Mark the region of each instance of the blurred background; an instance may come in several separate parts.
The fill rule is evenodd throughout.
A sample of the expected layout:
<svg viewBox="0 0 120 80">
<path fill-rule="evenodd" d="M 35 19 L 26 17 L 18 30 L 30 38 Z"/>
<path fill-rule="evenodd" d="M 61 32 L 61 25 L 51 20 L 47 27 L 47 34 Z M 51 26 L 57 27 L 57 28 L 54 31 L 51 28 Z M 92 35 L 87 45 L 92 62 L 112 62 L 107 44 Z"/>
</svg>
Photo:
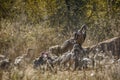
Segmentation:
<svg viewBox="0 0 120 80">
<path fill-rule="evenodd" d="M 80 29 L 83 24 L 85 24 L 88 26 L 87 31 L 87 37 L 83 45 L 84 46 L 90 46 L 104 40 L 118 36 L 120 36 L 120 0 L 0 0 L 0 54 L 3 54 L 12 58 L 25 53 L 28 53 L 29 49 L 32 49 L 31 53 L 34 53 L 33 57 L 39 55 L 41 51 L 47 51 L 50 46 L 58 44 L 60 45 L 61 44 L 66 40 L 70 38 L 76 30 Z"/>
</svg>

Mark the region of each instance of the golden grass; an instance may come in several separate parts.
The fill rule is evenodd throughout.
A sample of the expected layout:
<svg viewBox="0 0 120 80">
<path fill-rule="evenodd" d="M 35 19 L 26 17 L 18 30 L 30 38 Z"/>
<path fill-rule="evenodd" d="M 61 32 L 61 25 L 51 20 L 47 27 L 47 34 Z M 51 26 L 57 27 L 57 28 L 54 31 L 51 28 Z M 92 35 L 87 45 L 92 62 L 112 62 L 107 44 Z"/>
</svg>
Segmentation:
<svg viewBox="0 0 120 80">
<path fill-rule="evenodd" d="M 66 36 L 63 34 L 62 33 L 62 28 L 55 28 L 57 29 L 52 28 L 37 26 L 20 25 L 17 23 L 13 23 L 1 22 L 0 39 L 0 54 L 4 54 L 5 55 L 7 54 L 10 59 L 14 60 L 16 56 L 26 53 L 27 53 L 27 49 L 31 48 L 34 49 L 34 55 L 31 57 L 34 58 L 38 55 L 39 55 L 41 51 L 49 50 L 48 49 L 51 45 L 62 44 L 65 40 L 70 38 L 72 33 L 70 32 L 67 33 L 71 35 L 70 36 Z M 39 70 L 37 70 L 33 69 L 31 65 L 29 63 L 28 66 L 24 68 L 20 69 L 14 69 L 14 68 L 8 71 L 0 70 L 0 80 L 120 80 L 120 66 L 118 65 L 112 65 L 111 68 L 104 68 L 100 69 L 90 70 L 72 71 L 57 71 L 57 73 L 52 73 L 54 72 L 47 71 L 44 73 L 43 73 Z M 90 41 L 87 39 L 84 45 L 91 45 L 91 41 Z"/>
<path fill-rule="evenodd" d="M 110 68 L 105 68 L 99 69 L 101 68 L 96 69 L 92 70 L 94 69 L 88 70 L 73 71 L 67 70 L 69 71 L 57 71 L 57 73 L 49 72 L 51 71 L 46 71 L 43 73 L 39 70 L 37 70 L 33 69 L 31 65 L 28 65 L 27 67 L 20 70 L 18 69 L 13 69 L 10 71 L 0 71 L 0 80 L 119 80 L 120 78 L 120 68 L 119 64 L 115 64 L 110 66 L 112 67 Z"/>
</svg>

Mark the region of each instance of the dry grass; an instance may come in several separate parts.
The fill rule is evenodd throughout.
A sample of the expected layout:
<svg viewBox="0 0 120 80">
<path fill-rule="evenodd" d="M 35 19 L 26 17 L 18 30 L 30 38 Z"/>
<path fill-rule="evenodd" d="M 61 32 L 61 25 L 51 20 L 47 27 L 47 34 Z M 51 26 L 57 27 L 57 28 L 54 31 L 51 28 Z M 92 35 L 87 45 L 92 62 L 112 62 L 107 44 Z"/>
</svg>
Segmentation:
<svg viewBox="0 0 120 80">
<path fill-rule="evenodd" d="M 34 58 L 42 51 L 46 51 L 50 46 L 58 44 L 62 44 L 64 40 L 65 40 L 72 36 L 67 36 L 63 34 L 62 33 L 62 28 L 55 28 L 57 29 L 52 28 L 37 26 L 21 25 L 18 23 L 13 23 L 5 22 L 3 21 L 1 25 L 0 34 L 0 54 L 8 55 L 6 56 L 11 58 L 10 59 L 14 60 L 16 56 L 26 53 L 27 53 L 27 49 L 31 49 L 30 48 L 34 49 L 33 55 L 32 58 Z M 24 68 L 20 69 L 14 69 L 14 68 L 7 71 L 1 70 L 0 71 L 0 80 L 120 80 L 120 66 L 118 65 L 111 65 L 110 68 L 102 68 L 98 69 L 90 70 L 72 71 L 57 71 L 57 73 L 49 72 L 51 71 L 46 71 L 45 73 L 41 73 L 41 71 L 40 70 L 36 70 L 32 68 L 31 64 L 27 64 L 29 65 Z M 87 39 L 84 45 L 91 45 L 91 42 Z M 69 32 L 67 33 L 71 35 L 71 32 Z"/>
<path fill-rule="evenodd" d="M 1 25 L 0 32 L 0 54 L 6 55 L 12 59 L 16 58 L 15 57 L 28 52 L 26 51 L 29 49 L 33 49 L 34 51 L 33 50 L 34 56 L 32 57 L 35 57 L 40 54 L 40 52 L 48 50 L 49 47 L 57 44 L 62 44 L 62 42 L 69 38 L 70 38 L 70 36 L 64 37 L 66 36 L 62 34 L 63 29 L 61 28 L 50 28 L 45 26 L 35 25 L 37 26 L 23 25 L 17 22 L 16 23 L 12 23 L 4 21 L 2 21 L 0 27 Z"/>
<path fill-rule="evenodd" d="M 71 71 L 57 71 L 57 73 L 52 73 L 54 72 L 47 71 L 43 73 L 39 70 L 37 70 L 33 69 L 31 65 L 28 65 L 27 67 L 20 70 L 18 69 L 13 69 L 10 71 L 0 71 L 0 78 L 1 78 L 0 80 L 119 80 L 120 78 L 120 68 L 119 64 L 113 64 L 115 65 L 110 65 L 110 67 L 108 68 L 104 68 L 100 69 L 102 68 L 87 70 L 73 71 L 75 72 Z"/>
</svg>

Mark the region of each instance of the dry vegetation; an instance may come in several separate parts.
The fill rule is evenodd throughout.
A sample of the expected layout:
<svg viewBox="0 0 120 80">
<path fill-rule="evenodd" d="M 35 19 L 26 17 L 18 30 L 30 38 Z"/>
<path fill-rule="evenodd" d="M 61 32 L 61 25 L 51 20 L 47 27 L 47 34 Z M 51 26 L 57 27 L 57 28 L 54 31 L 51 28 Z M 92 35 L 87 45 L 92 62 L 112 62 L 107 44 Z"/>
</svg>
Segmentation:
<svg viewBox="0 0 120 80">
<path fill-rule="evenodd" d="M 1 69 L 0 74 L 1 78 L 0 80 L 119 80 L 120 78 L 120 64 L 116 64 L 112 65 L 109 65 L 109 66 L 105 68 L 101 68 L 92 70 L 87 70 L 77 71 L 71 72 L 73 71 L 59 71 L 56 73 L 52 73 L 48 71 L 44 72 L 46 73 L 41 73 L 41 71 L 39 70 L 34 70 L 30 65 L 25 67 L 27 68 L 25 69 L 21 69 L 23 70 L 14 69 L 13 71 L 13 69 L 9 71 L 2 71 Z"/>
<path fill-rule="evenodd" d="M 0 33 L 1 37 L 2 37 L 0 41 L 5 41 L 3 48 L 1 45 L 1 53 L 2 53 L 14 61 L 15 57 L 19 56 L 17 55 L 21 55 L 28 52 L 26 51 L 29 49 L 33 49 L 32 56 L 28 56 L 33 59 L 40 54 L 40 52 L 44 50 L 44 51 L 48 50 L 48 48 L 52 45 L 58 44 L 62 44 L 62 42 L 71 36 L 71 32 L 69 32 L 70 35 L 68 36 L 67 37 L 58 33 L 61 33 L 62 29 L 46 28 L 45 26 L 44 28 L 40 26 L 31 26 L 27 27 L 22 25 L 20 25 L 16 23 L 11 23 L 13 24 L 3 22 L 2 25 L 2 31 Z M 0 70 L 0 80 L 119 80 L 120 78 L 120 63 L 116 63 L 114 64 L 108 65 L 94 69 L 85 70 L 75 71 L 74 72 L 70 70 L 68 71 L 58 71 L 55 73 L 48 71 L 42 72 L 41 70 L 37 70 L 33 69 L 32 63 L 32 59 L 29 64 L 28 62 L 26 66 L 24 63 L 24 67 L 23 67 L 19 69 L 15 68 L 11 68 L 7 70 Z M 19 26 L 19 30 L 18 28 L 15 28 Z M 4 26 L 6 26 L 6 28 L 3 27 Z M 24 29 L 22 28 L 23 26 L 24 28 Z"/>
<path fill-rule="evenodd" d="M 4 55 L 9 56 L 12 58 L 16 58 L 15 57 L 28 52 L 26 51 L 29 49 L 33 49 L 34 51 L 34 55 L 36 55 L 40 53 L 41 51 L 45 51 L 49 49 L 48 48 L 52 45 L 60 44 L 66 39 L 68 38 L 61 34 L 60 34 L 62 31 L 61 27 L 59 30 L 59 28 L 55 29 L 55 28 L 42 27 L 38 25 L 38 26 L 22 25 L 21 25 L 18 23 L 14 23 L 4 22 L 5 21 L 1 22 L 0 41 L 0 49 L 1 47 L 0 53 Z M 69 35 L 68 37 L 70 37 Z M 5 26 L 7 27 L 4 27 Z"/>
<path fill-rule="evenodd" d="M 30 53 L 29 58 L 27 63 L 23 63 L 19 69 L 13 66 L 6 70 L 0 69 L 0 80 L 120 80 L 120 62 L 118 63 L 111 64 L 109 65 L 99 66 L 99 68 L 85 70 L 73 71 L 70 70 L 66 71 L 56 71 L 56 73 L 55 73 L 48 71 L 42 72 L 44 71 L 34 69 L 32 64 L 34 59 L 39 56 L 42 51 L 47 51 L 50 46 L 59 45 L 61 45 L 65 40 L 70 38 L 73 34 L 73 32 L 80 28 L 84 23 L 86 23 L 88 27 L 87 32 L 87 37 L 83 45 L 83 47 L 87 47 L 110 38 L 117 37 L 119 37 L 120 35 L 120 2 L 119 0 L 66 0 L 0 0 L 0 54 L 4 55 L 11 60 L 12 64 L 14 62 L 15 58 L 23 54 Z M 27 50 L 31 49 L 32 51 L 30 52 Z"/>
</svg>

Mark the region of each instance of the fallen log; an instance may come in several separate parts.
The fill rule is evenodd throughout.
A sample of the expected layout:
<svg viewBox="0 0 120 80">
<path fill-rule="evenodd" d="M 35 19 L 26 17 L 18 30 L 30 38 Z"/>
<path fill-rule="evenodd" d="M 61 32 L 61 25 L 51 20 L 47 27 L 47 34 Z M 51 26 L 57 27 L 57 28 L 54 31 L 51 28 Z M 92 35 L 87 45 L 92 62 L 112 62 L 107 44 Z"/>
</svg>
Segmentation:
<svg viewBox="0 0 120 80">
<path fill-rule="evenodd" d="M 101 42 L 100 42 L 97 44 L 90 47 L 88 48 L 90 48 L 89 51 L 90 52 L 96 53 L 97 51 L 101 51 L 105 53 L 110 52 L 111 52 L 114 57 L 115 55 L 115 58 L 119 59 L 120 57 L 120 37 L 115 37 Z"/>
</svg>

